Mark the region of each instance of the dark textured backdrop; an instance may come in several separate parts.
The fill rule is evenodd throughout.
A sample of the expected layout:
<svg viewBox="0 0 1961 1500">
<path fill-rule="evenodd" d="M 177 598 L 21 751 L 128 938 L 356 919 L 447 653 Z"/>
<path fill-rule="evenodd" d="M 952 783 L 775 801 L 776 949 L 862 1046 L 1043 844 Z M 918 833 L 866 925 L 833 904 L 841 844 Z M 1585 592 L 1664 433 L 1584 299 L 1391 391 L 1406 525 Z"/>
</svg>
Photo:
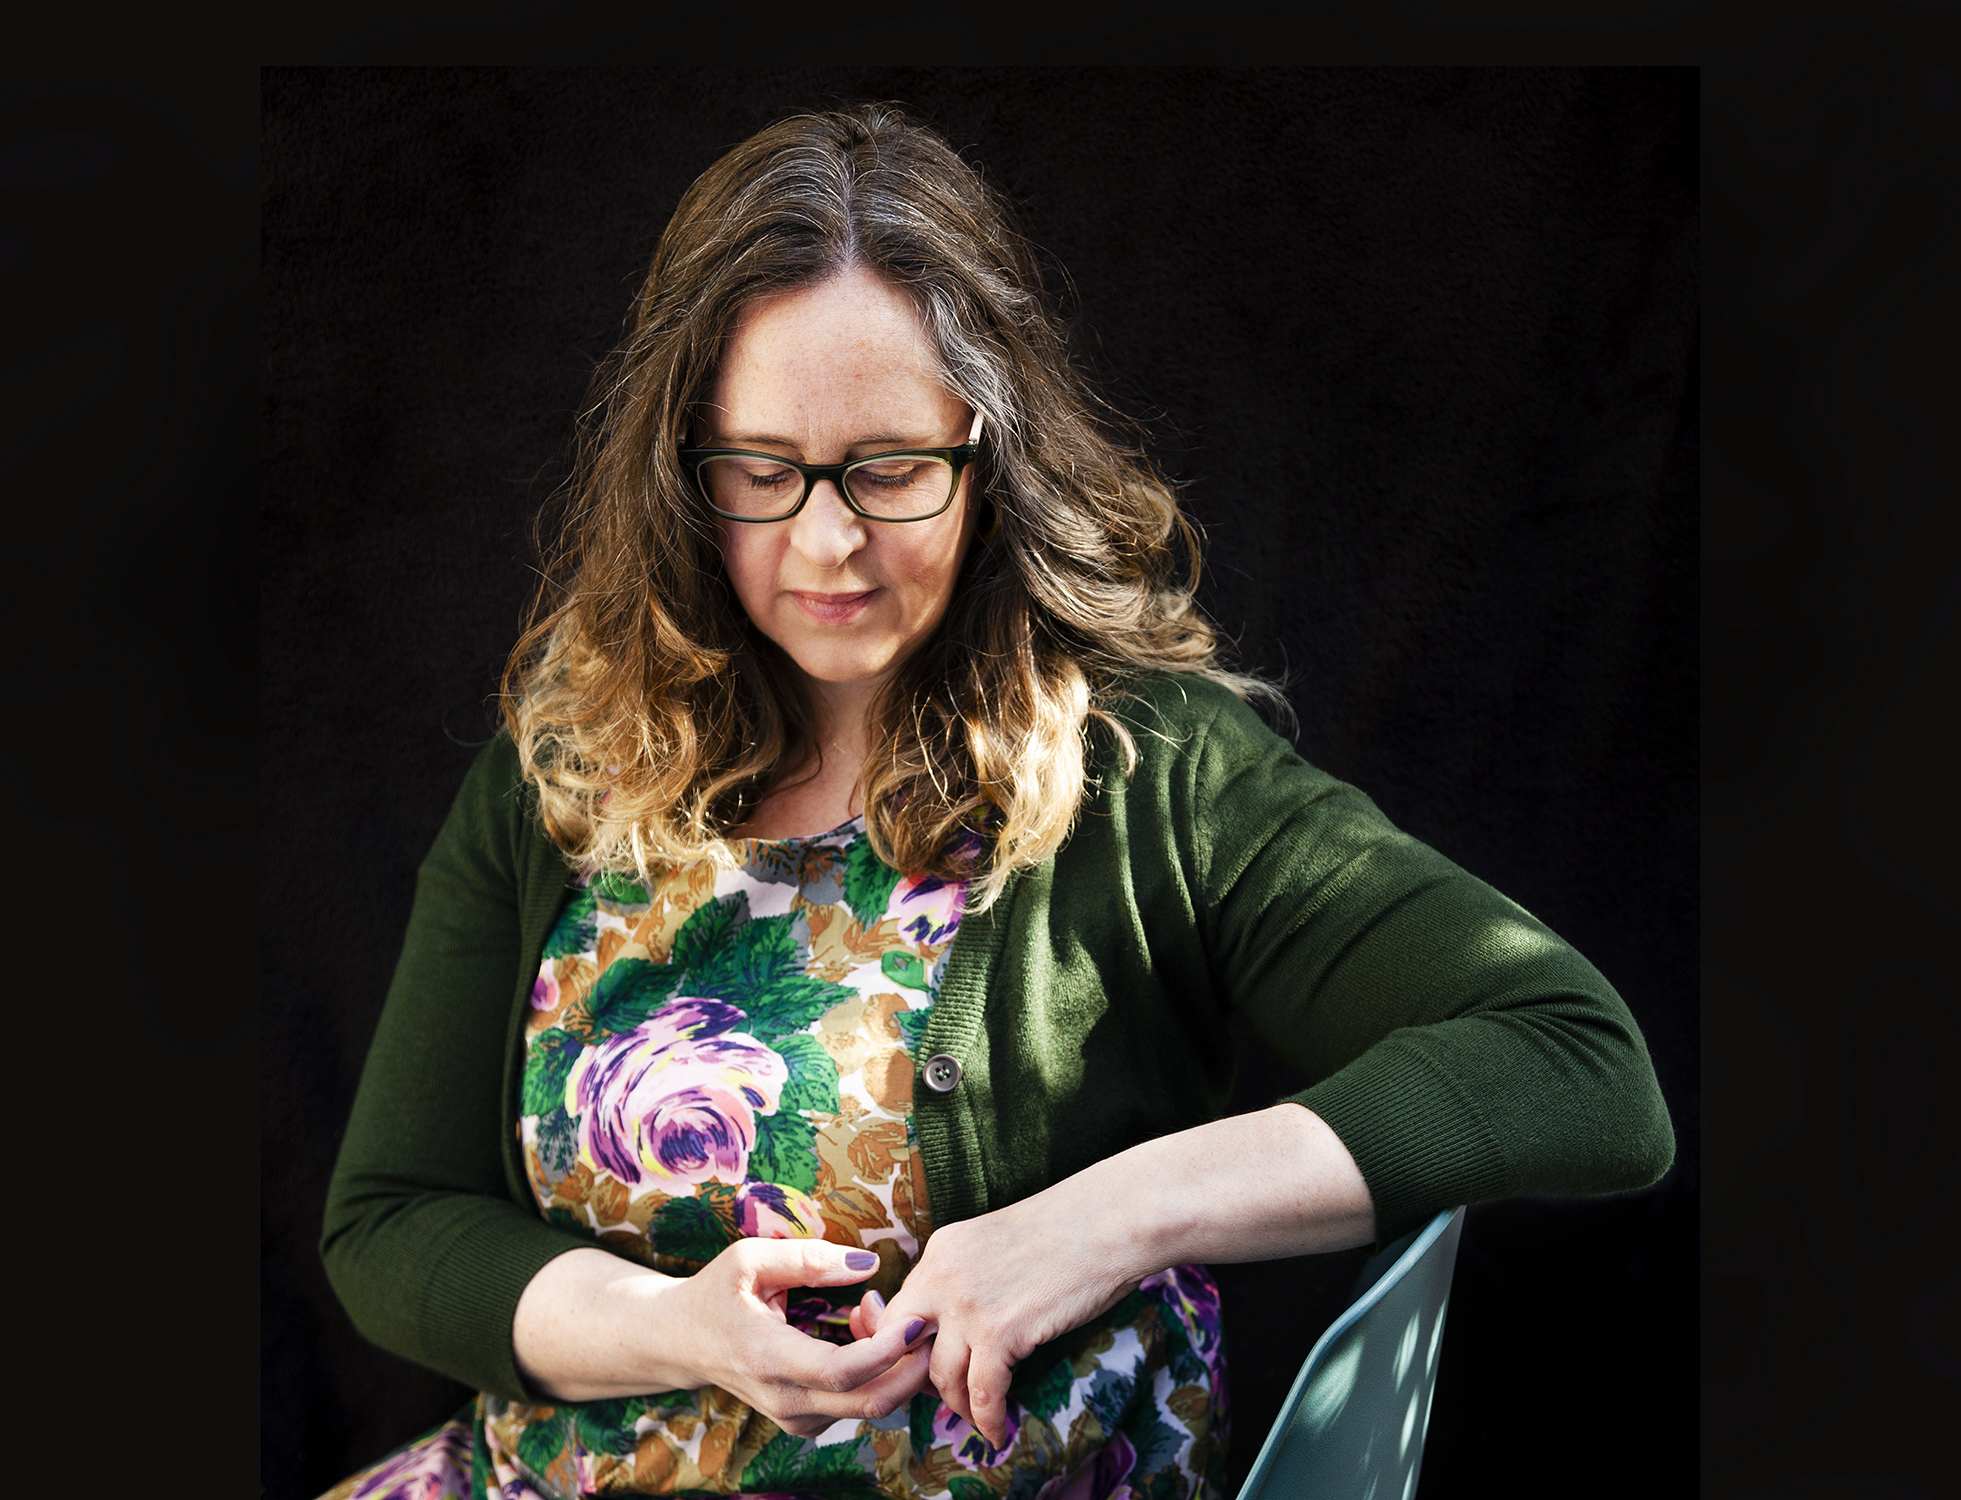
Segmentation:
<svg viewBox="0 0 1961 1500">
<path fill-rule="evenodd" d="M 1585 1474 L 1592 1493 L 1685 1494 L 1696 1463 L 1697 995 L 1697 138 L 1693 71 L 778 70 L 766 71 L 273 71 L 264 77 L 264 742 L 263 1482 L 272 1500 L 308 1495 L 448 1413 L 463 1392 L 361 1342 L 331 1296 L 314 1248 L 326 1178 L 407 912 L 414 870 L 489 719 L 484 704 L 528 590 L 526 525 L 562 464 L 572 414 L 682 189 L 725 148 L 787 110 L 871 97 L 901 100 L 937 125 L 1021 205 L 1029 232 L 1073 277 L 1084 356 L 1153 439 L 1211 540 L 1204 598 L 1255 667 L 1288 675 L 1307 757 L 1364 787 L 1398 823 L 1519 900 L 1594 958 L 1642 1020 L 1677 1124 L 1678 1166 L 1656 1191 L 1607 1201 L 1514 1203 L 1473 1209 L 1464 1239 L 1423 1482 L 1428 1500 Z M 1223 1269 L 1242 1470 L 1315 1332 L 1341 1304 L 1352 1256 Z M 1243 1103 L 1264 1103 L 1285 1081 L 1249 1050 Z"/>
</svg>

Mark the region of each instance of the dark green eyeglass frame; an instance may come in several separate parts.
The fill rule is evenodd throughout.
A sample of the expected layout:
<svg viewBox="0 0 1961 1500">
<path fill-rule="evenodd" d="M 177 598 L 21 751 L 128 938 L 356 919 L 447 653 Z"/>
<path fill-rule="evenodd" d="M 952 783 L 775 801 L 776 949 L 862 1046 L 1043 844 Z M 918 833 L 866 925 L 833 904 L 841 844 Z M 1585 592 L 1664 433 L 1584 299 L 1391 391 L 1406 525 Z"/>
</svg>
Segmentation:
<svg viewBox="0 0 1961 1500">
<path fill-rule="evenodd" d="M 933 518 L 945 512 L 958 492 L 963 471 L 976 458 L 979 446 L 977 437 L 962 446 L 947 448 L 912 448 L 879 453 L 831 466 L 806 465 L 775 454 L 727 448 L 681 448 L 677 454 L 698 493 L 718 517 L 748 524 L 770 524 L 791 519 L 803 509 L 819 480 L 830 480 L 851 512 L 863 518 L 888 524 L 904 524 Z M 950 464 L 953 476 L 946 498 L 936 510 L 920 515 L 894 518 L 867 511 L 856 502 L 845 483 L 845 475 L 854 468 L 902 457 L 930 457 Z M 803 478 L 803 491 L 796 504 L 778 515 L 760 517 L 735 514 L 715 507 L 699 475 L 702 463 L 721 457 L 751 457 L 796 470 Z"/>
</svg>

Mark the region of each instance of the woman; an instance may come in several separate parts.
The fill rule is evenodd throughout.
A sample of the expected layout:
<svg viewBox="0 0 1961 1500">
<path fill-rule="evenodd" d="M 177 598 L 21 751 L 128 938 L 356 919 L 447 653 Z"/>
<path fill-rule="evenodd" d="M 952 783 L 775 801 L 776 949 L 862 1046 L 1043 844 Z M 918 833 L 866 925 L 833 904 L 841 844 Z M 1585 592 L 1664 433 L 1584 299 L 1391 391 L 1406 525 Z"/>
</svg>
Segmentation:
<svg viewBox="0 0 1961 1500">
<path fill-rule="evenodd" d="M 884 108 L 787 119 L 733 150 L 689 190 L 660 244 L 627 341 L 597 381 L 564 541 L 507 673 L 507 732 L 480 757 L 420 875 L 414 915 L 336 1172 L 323 1248 L 338 1291 L 369 1338 L 483 1389 L 476 1409 L 340 1488 L 347 1493 L 487 1492 L 1212 1493 L 1221 1478 L 1224 1398 L 1216 1297 L 1202 1265 L 1380 1243 L 1458 1201 L 1646 1186 L 1668 1167 L 1673 1140 L 1637 1027 L 1603 978 L 1528 914 L 1391 827 L 1362 795 L 1306 765 L 1244 706 L 1271 691 L 1229 672 L 1177 566 L 1194 540 L 1165 484 L 1100 433 L 1006 209 L 942 140 Z M 1267 1109 L 1223 1120 L 1236 1009 L 1313 1083 Z"/>
</svg>

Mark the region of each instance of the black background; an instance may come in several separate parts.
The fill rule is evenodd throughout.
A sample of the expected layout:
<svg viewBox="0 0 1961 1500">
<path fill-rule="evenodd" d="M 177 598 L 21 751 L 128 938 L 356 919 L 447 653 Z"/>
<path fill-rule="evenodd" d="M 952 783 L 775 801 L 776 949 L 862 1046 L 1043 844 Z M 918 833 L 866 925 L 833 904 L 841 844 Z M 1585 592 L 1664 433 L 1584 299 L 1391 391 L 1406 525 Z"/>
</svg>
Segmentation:
<svg viewBox="0 0 1961 1500">
<path fill-rule="evenodd" d="M 1754 5 L 1516 6 L 1501 14 L 1442 1 L 1429 7 L 1332 4 L 1311 11 L 1305 38 L 1240 5 L 1210 7 L 1202 23 L 1145 5 L 1118 29 L 877 11 L 764 25 L 748 41 L 797 60 L 1204 61 L 1701 62 L 1704 211 L 1703 768 L 1703 1039 L 1710 1139 L 1703 1197 L 1702 1490 L 1712 1497 L 1935 1495 L 1952 1478 L 1942 1434 L 1961 1367 L 1955 1320 L 1952 1091 L 1955 797 L 1936 709 L 1956 679 L 1952 548 L 1957 110 L 1955 16 L 1941 5 L 1800 0 L 1770 17 Z M 125 1472 L 245 1490 L 254 1385 L 248 1250 L 254 1194 L 242 1163 L 258 937 L 241 895 L 255 876 L 252 705 L 260 318 L 254 295 L 259 61 L 658 61 L 727 39 L 714 19 L 574 3 L 472 17 L 408 4 L 285 12 L 250 35 L 200 32 L 161 12 L 113 29 L 77 12 L 23 30 L 0 63 L 0 268 L 13 295 L 0 341 L 0 478 L 9 508 L 10 735 L 0 753 L 30 834 L 15 890 L 70 899 L 48 872 L 81 871 L 96 924 L 22 951 L 16 994 L 34 1002 L 8 1070 L 23 1144 L 17 1199 L 44 1236 L 26 1304 L 55 1318 L 15 1361 L 40 1391 L 130 1393 L 113 1406 Z M 1552 1372 L 1506 1391 L 1474 1473 L 1515 1494 L 1680 1490 L 1697 1435 L 1672 1403 L 1691 1378 L 1680 1350 L 1650 1367 L 1621 1347 L 1600 1358 L 1600 1302 L 1551 1289 L 1537 1321 Z M 327 1446 L 386 1441 L 306 1380 L 352 1342 L 309 1297 L 304 1160 L 324 1161 L 337 1118 L 296 1086 L 276 1028 L 289 999 L 268 985 L 262 1251 L 264 1492 L 282 1494 L 339 1459 Z M 1481 1214 L 1487 1277 L 1530 1295 L 1546 1267 L 1530 1205 Z M 1465 1351 L 1502 1360 L 1516 1328 L 1474 1329 L 1468 1240 L 1444 1379 L 1496 1385 Z M 1121 400 L 1148 413 L 1174 397 L 1090 308 Z M 1406 823 L 1525 898 L 1526 888 L 1394 800 L 1410 778 L 1343 765 Z M 318 748 L 391 707 L 371 697 L 286 734 Z M 95 1037 L 85 1095 L 45 1027 L 77 1016 Z M 266 872 L 321 888 L 320 853 L 266 841 Z M 386 1362 L 365 1371 L 352 1407 L 384 1412 L 408 1391 Z M 1651 1319 L 1693 1315 L 1697 1299 L 1678 1248 Z M 306 1045 L 357 1049 L 365 995 Z M 1423 1493 L 1444 1493 L 1448 1407 L 1439 1400 Z M 284 681 L 268 654 L 268 698 L 332 700 L 323 682 Z M 267 828 L 299 777 L 267 755 Z M 1170 449 L 1201 510 L 1218 471 Z M 589 334 L 602 345 L 630 291 L 625 270 Z M 960 144 L 1001 175 L 1000 139 L 977 129 Z M 1329 722 L 1304 701 L 1308 749 L 1328 761 Z M 1577 1266 L 1589 1249 L 1564 1216 L 1554 1228 Z M 1566 928 L 1628 989 L 1616 955 Z M 1252 1380 L 1241 1318 L 1235 1369 Z M 491 571 L 523 555 L 513 534 Z M 1274 1295 L 1303 1295 L 1274 1267 Z"/>
<path fill-rule="evenodd" d="M 414 868 L 489 722 L 484 705 L 528 589 L 524 528 L 559 468 L 573 411 L 681 190 L 725 148 L 789 109 L 870 97 L 900 99 L 931 119 L 1023 207 L 1029 233 L 1072 277 L 1084 356 L 1139 419 L 1212 540 L 1204 598 L 1254 666 L 1289 675 L 1308 758 L 1366 787 L 1392 818 L 1512 895 L 1595 958 L 1643 1021 L 1678 1126 L 1679 1164 L 1659 1191 L 1619 1201 L 1477 1207 L 1467 1227 L 1425 1493 L 1461 1493 L 1504 1452 L 1504 1413 L 1521 1399 L 1544 1412 L 1561 1462 L 1578 1460 L 1611 1424 L 1660 1432 L 1631 1467 L 1647 1485 L 1677 1488 L 1692 1471 L 1693 1258 L 1697 1172 L 1696 949 L 1697 100 L 1694 71 L 1347 72 L 914 70 L 556 71 L 270 71 L 263 84 L 265 839 L 279 866 L 265 886 L 266 977 L 267 1475 L 308 1494 L 453 1410 L 463 1392 L 360 1345 L 331 1297 L 312 1251 L 331 1153 L 405 920 Z M 1243 1466 L 1316 1332 L 1338 1311 L 1359 1256 L 1223 1271 Z M 1270 1103 L 1285 1077 L 1248 1079 L 1242 1106 Z M 1570 1338 L 1576 1306 L 1587 1307 L 1588 1347 Z"/>
</svg>

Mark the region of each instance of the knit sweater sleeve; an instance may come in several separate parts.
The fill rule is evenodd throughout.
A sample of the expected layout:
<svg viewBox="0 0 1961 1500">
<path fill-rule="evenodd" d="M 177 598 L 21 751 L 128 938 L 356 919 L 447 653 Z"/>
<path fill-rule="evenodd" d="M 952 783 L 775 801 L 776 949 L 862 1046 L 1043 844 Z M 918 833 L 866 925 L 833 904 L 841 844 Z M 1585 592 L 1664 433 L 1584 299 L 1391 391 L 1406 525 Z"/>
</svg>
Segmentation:
<svg viewBox="0 0 1961 1500">
<path fill-rule="evenodd" d="M 419 873 L 407 934 L 366 1063 L 330 1187 L 321 1247 L 329 1278 L 362 1335 L 385 1348 L 479 1389 L 530 1400 L 517 1369 L 509 1335 L 518 1298 L 537 1269 L 568 1249 L 591 1244 L 548 1225 L 519 1195 L 502 1142 L 509 1129 L 502 1096 L 526 942 L 526 871 L 539 865 L 518 791 L 514 752 L 502 736 L 477 759 Z"/>
<path fill-rule="evenodd" d="M 1238 702 L 1219 693 L 1210 720 L 1194 739 L 1183 786 L 1169 788 L 1195 880 L 1199 919 L 1228 999 L 1310 1084 L 1292 1098 L 1320 1116 L 1346 1144 L 1369 1186 L 1385 1243 L 1445 1206 L 1523 1194 L 1592 1194 L 1650 1186 L 1673 1161 L 1673 1132 L 1644 1041 L 1629 1008 L 1597 969 L 1523 908 L 1392 825 L 1365 795 L 1309 765 Z"/>
</svg>

